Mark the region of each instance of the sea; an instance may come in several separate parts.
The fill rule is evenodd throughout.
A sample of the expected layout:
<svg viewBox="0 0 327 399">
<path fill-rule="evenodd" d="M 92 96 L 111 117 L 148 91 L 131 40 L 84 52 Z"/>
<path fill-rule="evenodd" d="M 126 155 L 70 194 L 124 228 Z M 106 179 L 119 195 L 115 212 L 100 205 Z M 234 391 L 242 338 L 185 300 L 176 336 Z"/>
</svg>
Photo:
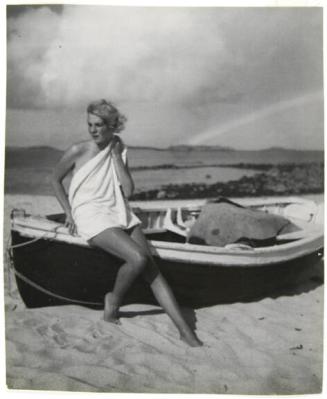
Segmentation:
<svg viewBox="0 0 327 399">
<path fill-rule="evenodd" d="M 212 184 L 218 182 L 225 182 L 238 180 L 244 176 L 252 176 L 257 173 L 260 166 L 270 165 L 315 163 L 324 161 L 324 151 L 299 151 L 276 148 L 258 151 L 246 151 L 203 148 L 190 147 L 162 149 L 131 147 L 128 152 L 129 165 L 135 182 L 136 192 L 153 189 L 157 189 L 167 184 L 200 183 Z M 49 195 L 53 194 L 50 180 L 53 168 L 64 152 L 50 147 L 8 147 L 6 151 L 5 164 L 5 193 Z M 64 184 L 69 185 L 69 178 Z"/>
</svg>

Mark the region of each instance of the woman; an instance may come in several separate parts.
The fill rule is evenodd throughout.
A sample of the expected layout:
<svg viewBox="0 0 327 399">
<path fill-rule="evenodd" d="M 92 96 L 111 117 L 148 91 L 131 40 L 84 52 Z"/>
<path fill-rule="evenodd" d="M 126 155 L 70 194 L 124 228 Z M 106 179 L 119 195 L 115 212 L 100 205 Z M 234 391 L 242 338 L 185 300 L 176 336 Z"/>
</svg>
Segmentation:
<svg viewBox="0 0 327 399">
<path fill-rule="evenodd" d="M 56 195 L 66 214 L 66 224 L 71 234 L 78 234 L 88 240 L 91 245 L 102 249 L 124 260 L 124 264 L 119 269 L 112 292 L 106 294 L 104 300 L 104 319 L 109 322 L 120 323 L 118 318 L 120 306 L 127 291 L 137 276 L 141 274 L 149 284 L 158 302 L 164 309 L 178 328 L 182 340 L 191 346 L 198 346 L 203 345 L 185 321 L 171 289 L 159 271 L 151 255 L 147 241 L 140 227 L 140 221 L 130 208 L 126 199 L 133 194 L 134 184 L 128 168 L 126 149 L 117 134 L 123 129 L 126 119 L 116 108 L 113 104 L 104 100 L 100 100 L 91 103 L 87 108 L 87 122 L 91 140 L 81 142 L 74 145 L 65 153 L 54 170 L 53 177 L 53 185 Z M 63 180 L 69 173 L 73 175 L 69 189 L 68 197 L 63 185 Z"/>
</svg>

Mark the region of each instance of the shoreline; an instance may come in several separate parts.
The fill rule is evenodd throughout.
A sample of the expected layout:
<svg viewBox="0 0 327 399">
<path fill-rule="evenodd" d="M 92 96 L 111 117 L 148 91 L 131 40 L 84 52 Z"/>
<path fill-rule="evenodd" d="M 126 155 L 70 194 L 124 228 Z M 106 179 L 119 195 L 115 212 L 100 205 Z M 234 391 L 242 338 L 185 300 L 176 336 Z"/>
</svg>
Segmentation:
<svg viewBox="0 0 327 399">
<path fill-rule="evenodd" d="M 248 169 L 253 170 L 268 171 L 271 169 L 280 167 L 282 169 L 289 169 L 295 167 L 300 167 L 304 166 L 309 167 L 313 165 L 319 165 L 323 167 L 323 162 L 313 162 L 299 163 L 289 162 L 281 163 L 280 165 L 271 163 L 249 163 L 241 162 L 239 163 L 203 163 L 195 164 L 187 165 L 189 164 L 181 165 L 171 164 L 173 163 L 148 166 L 135 166 L 129 167 L 130 171 L 162 170 L 169 169 L 179 170 L 180 169 L 195 169 L 213 167 L 224 168 Z"/>
<path fill-rule="evenodd" d="M 274 166 L 268 164 L 266 172 L 261 173 L 257 173 L 253 176 L 244 176 L 239 179 L 226 182 L 219 182 L 211 184 L 202 183 L 182 184 L 170 184 L 164 185 L 159 189 L 140 191 L 134 194 L 132 199 L 139 200 L 166 199 L 183 199 L 206 198 L 213 198 L 221 196 L 228 197 L 251 197 L 291 195 L 323 194 L 324 190 L 324 168 L 323 164 L 313 164 L 289 164 Z M 247 170 L 250 164 L 244 164 Z"/>
<path fill-rule="evenodd" d="M 219 196 L 232 197 L 250 197 L 292 195 L 319 194 L 324 194 L 324 163 L 291 163 L 275 165 L 271 164 L 260 164 L 238 163 L 240 164 L 220 165 L 215 164 L 214 167 L 235 168 L 261 171 L 251 176 L 243 176 L 239 179 L 222 182 L 208 183 L 197 183 L 169 184 L 169 176 L 167 176 L 167 184 L 162 184 L 158 187 L 153 189 L 137 190 L 130 199 L 135 200 L 177 199 L 214 198 Z M 15 171 L 9 168 L 6 172 L 5 185 L 5 195 L 12 194 L 53 195 L 53 192 L 49 182 L 49 171 L 45 170 L 40 171 L 36 170 L 30 175 L 26 176 L 17 174 L 10 176 Z M 134 171 L 143 172 L 148 172 L 152 170 L 161 170 L 163 171 L 173 169 L 179 170 L 184 169 L 207 168 L 209 165 L 189 165 L 184 167 L 168 164 L 164 168 L 153 166 L 151 168 L 145 167 L 134 169 Z M 28 176 L 28 182 L 25 181 Z"/>
</svg>

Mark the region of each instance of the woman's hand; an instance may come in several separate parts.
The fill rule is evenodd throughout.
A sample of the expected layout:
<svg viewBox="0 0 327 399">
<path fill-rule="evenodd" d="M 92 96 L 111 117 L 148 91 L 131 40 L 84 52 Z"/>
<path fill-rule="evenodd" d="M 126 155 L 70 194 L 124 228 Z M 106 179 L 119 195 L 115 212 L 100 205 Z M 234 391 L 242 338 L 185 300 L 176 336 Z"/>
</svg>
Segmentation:
<svg viewBox="0 0 327 399">
<path fill-rule="evenodd" d="M 114 164 L 115 168 L 118 178 L 120 184 L 125 198 L 129 198 L 132 194 L 134 189 L 134 184 L 133 180 L 129 171 L 126 155 L 123 158 L 123 152 L 126 151 L 126 147 L 118 135 L 114 135 L 112 145 L 112 151 Z"/>
<path fill-rule="evenodd" d="M 121 139 L 116 135 L 114 135 L 113 139 L 112 150 L 115 156 L 116 155 L 121 156 L 122 153 L 124 149 L 124 145 Z"/>
<path fill-rule="evenodd" d="M 65 227 L 67 227 L 71 235 L 77 235 L 77 228 L 71 214 L 67 214 L 69 215 L 66 215 Z"/>
</svg>

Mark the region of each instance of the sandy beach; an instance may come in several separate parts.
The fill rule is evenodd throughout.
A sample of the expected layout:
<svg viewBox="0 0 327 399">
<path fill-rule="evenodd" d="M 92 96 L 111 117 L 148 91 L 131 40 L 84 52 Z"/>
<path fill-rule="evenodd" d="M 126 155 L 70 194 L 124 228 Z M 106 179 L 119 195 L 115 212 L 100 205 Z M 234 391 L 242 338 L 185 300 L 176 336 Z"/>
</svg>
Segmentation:
<svg viewBox="0 0 327 399">
<path fill-rule="evenodd" d="M 323 263 L 319 262 L 289 284 L 291 290 L 248 303 L 238 302 L 195 309 L 196 331 L 204 346 L 196 349 L 187 347 L 179 338 L 176 330 L 166 315 L 157 306 L 138 304 L 124 306 L 121 326 L 110 325 L 102 320 L 102 312 L 73 305 L 38 309 L 26 309 L 19 296 L 13 279 L 5 278 L 7 384 L 9 388 L 20 389 L 108 392 L 204 393 L 229 394 L 295 394 L 320 393 L 322 386 L 323 341 Z M 5 200 L 4 243 L 8 242 L 10 230 L 9 215 L 12 208 L 24 208 L 29 212 L 40 214 L 60 212 L 59 206 L 54 197 L 22 195 L 6 195 Z M 193 309 L 183 308 L 186 316 L 193 314 Z M 8 277 L 8 264 L 5 264 L 5 277 Z"/>
</svg>

